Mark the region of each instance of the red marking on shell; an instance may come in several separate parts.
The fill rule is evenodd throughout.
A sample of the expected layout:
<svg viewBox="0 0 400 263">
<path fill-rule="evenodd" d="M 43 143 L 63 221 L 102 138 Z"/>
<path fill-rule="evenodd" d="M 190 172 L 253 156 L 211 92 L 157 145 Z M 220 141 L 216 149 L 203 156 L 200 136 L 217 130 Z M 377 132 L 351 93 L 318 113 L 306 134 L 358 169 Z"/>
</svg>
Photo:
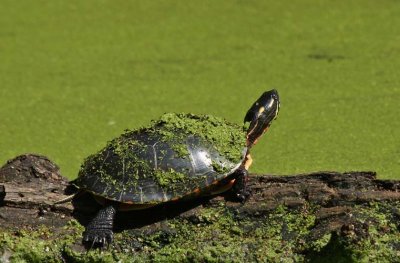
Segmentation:
<svg viewBox="0 0 400 263">
<path fill-rule="evenodd" d="M 211 185 L 217 185 L 221 182 L 220 181 L 216 180 L 212 182 Z"/>
</svg>

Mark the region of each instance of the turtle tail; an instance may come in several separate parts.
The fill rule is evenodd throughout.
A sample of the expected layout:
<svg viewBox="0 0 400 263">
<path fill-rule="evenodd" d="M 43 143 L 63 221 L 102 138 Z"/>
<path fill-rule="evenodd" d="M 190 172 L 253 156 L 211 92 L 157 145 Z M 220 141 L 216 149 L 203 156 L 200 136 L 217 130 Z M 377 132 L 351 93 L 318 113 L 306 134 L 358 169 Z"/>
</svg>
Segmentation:
<svg viewBox="0 0 400 263">
<path fill-rule="evenodd" d="M 79 192 L 79 189 L 76 185 L 78 184 L 76 183 L 78 179 L 76 179 L 71 181 L 70 181 L 68 186 L 64 189 L 64 194 L 67 195 L 71 195 L 75 194 Z"/>
<path fill-rule="evenodd" d="M 52 204 L 54 205 L 64 203 L 71 201 L 74 197 L 78 195 L 83 192 L 76 186 L 76 179 L 74 180 L 69 182 L 69 183 L 64 190 L 64 195 L 68 196 L 64 198 L 56 201 Z"/>
</svg>

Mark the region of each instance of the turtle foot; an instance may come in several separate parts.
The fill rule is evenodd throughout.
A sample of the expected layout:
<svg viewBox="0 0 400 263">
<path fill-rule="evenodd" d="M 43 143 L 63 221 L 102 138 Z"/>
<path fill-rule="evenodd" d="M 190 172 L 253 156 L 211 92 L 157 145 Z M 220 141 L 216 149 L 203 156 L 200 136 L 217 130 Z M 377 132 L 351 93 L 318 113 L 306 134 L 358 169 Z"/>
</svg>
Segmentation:
<svg viewBox="0 0 400 263">
<path fill-rule="evenodd" d="M 236 197 L 239 202 L 244 203 L 249 199 L 252 194 L 250 190 L 246 188 L 245 189 L 241 189 L 241 190 L 236 192 Z"/>
<path fill-rule="evenodd" d="M 87 229 L 83 234 L 83 244 L 88 248 L 102 248 L 107 246 L 112 243 L 113 239 L 113 231 L 109 229 Z"/>
<path fill-rule="evenodd" d="M 236 202 L 237 201 L 243 203 L 247 201 L 251 195 L 252 194 L 250 189 L 247 185 L 247 183 L 248 173 L 246 169 L 242 168 L 237 171 L 236 179 L 235 183 L 232 188 L 231 191 Z"/>
<path fill-rule="evenodd" d="M 116 211 L 116 209 L 112 204 L 101 209 L 88 225 L 87 225 L 84 233 L 83 234 L 83 238 L 82 242 L 87 249 L 96 248 L 102 248 L 112 243 L 113 239 L 113 223 Z"/>
</svg>

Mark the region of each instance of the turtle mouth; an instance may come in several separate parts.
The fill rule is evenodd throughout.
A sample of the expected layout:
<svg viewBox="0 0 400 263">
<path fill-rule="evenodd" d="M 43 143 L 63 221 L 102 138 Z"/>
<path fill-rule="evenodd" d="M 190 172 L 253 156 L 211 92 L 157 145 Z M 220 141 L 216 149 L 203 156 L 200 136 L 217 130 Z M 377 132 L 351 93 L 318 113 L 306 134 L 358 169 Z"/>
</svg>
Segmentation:
<svg viewBox="0 0 400 263">
<path fill-rule="evenodd" d="M 278 93 L 276 91 L 276 93 L 272 95 L 273 100 L 271 100 L 270 104 L 271 106 L 269 107 L 273 107 L 274 101 L 276 104 L 275 115 L 273 119 L 274 120 L 276 120 L 280 109 L 280 102 Z"/>
</svg>

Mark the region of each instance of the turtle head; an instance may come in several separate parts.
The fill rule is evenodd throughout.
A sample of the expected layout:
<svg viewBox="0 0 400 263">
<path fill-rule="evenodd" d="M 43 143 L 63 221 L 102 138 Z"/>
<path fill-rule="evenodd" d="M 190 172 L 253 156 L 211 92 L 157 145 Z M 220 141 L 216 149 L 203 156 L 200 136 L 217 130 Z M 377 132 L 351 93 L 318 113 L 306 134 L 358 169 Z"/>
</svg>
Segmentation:
<svg viewBox="0 0 400 263">
<path fill-rule="evenodd" d="M 249 123 L 247 130 L 247 147 L 251 147 L 252 145 L 256 144 L 257 140 L 267 131 L 272 122 L 277 116 L 279 110 L 280 104 L 278 93 L 275 89 L 268 91 L 263 93 L 259 99 L 254 103 L 248 111 L 244 119 L 245 124 Z"/>
</svg>

